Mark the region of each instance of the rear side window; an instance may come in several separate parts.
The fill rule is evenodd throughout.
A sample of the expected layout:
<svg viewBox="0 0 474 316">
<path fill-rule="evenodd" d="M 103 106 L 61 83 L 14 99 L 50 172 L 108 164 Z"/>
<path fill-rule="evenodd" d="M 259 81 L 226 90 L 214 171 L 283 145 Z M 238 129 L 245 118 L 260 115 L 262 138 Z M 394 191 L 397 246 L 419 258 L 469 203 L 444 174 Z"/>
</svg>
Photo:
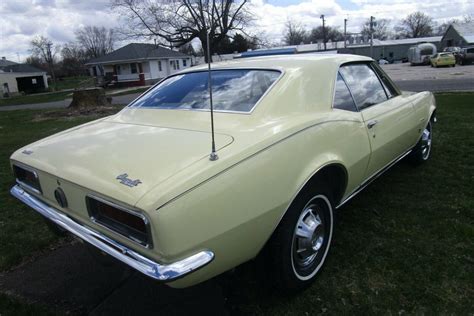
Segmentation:
<svg viewBox="0 0 474 316">
<path fill-rule="evenodd" d="M 399 94 L 396 88 L 393 83 L 387 75 L 380 66 L 375 63 L 372 63 L 373 68 L 376 72 L 380 79 L 385 90 L 387 94 L 388 98 L 392 98 L 399 95 Z"/>
<path fill-rule="evenodd" d="M 469 53 L 474 53 L 474 48 L 469 48 L 471 49 L 467 49 L 466 52 Z"/>
<path fill-rule="evenodd" d="M 387 100 L 387 96 L 383 87 L 377 76 L 371 68 L 366 64 L 350 64 L 341 67 L 340 71 L 351 91 L 359 110 L 369 107 Z"/>
<path fill-rule="evenodd" d="M 334 100 L 333 104 L 333 108 L 350 111 L 357 111 L 357 108 L 348 88 L 341 75 L 338 73 L 336 82 Z"/>
<path fill-rule="evenodd" d="M 229 70 L 212 70 L 212 87 L 214 110 L 222 111 L 250 112 L 258 101 L 276 80 L 280 75 L 280 71 L 266 70 L 240 69 L 233 69 Z M 210 104 L 208 86 L 208 72 L 201 71 L 199 72 L 193 72 L 172 76 L 163 81 L 136 101 L 129 106 L 132 107 L 151 108 L 164 109 L 180 109 L 197 110 L 210 109 Z"/>
</svg>

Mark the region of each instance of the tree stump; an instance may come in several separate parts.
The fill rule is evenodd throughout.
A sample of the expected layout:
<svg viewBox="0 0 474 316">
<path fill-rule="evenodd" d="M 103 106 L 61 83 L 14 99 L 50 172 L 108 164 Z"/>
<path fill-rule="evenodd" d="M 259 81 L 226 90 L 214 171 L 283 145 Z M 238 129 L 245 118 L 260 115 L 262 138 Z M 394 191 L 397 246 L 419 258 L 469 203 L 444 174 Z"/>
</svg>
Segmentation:
<svg viewBox="0 0 474 316">
<path fill-rule="evenodd" d="M 111 97 L 107 97 L 103 88 L 96 87 L 94 88 L 88 88 L 75 90 L 73 93 L 73 99 L 69 107 L 73 108 L 94 107 L 107 106 L 111 104 Z"/>
</svg>

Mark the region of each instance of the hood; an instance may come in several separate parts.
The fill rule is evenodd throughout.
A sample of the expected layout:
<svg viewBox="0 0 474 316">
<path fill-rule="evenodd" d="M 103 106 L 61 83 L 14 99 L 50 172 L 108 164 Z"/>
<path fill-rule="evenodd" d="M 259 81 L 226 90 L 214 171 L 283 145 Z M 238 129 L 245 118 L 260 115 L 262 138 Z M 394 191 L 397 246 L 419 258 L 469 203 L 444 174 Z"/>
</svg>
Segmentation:
<svg viewBox="0 0 474 316">
<path fill-rule="evenodd" d="M 25 147 L 13 154 L 12 160 L 16 160 L 46 173 L 131 205 L 135 205 L 139 198 L 155 186 L 201 159 L 208 159 L 211 146 L 211 136 L 209 132 L 135 124 L 119 123 L 108 120 L 104 120 L 55 135 Z M 215 134 L 217 151 L 228 145 L 234 140 L 231 136 L 220 134 Z M 25 149 L 30 154 L 24 155 Z"/>
</svg>

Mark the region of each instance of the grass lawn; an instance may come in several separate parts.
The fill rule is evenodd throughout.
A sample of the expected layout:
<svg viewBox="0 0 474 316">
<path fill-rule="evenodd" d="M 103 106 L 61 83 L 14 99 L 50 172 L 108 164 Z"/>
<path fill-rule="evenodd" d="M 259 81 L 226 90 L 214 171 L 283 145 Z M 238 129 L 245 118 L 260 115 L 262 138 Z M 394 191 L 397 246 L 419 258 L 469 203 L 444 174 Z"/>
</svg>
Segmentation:
<svg viewBox="0 0 474 316">
<path fill-rule="evenodd" d="M 36 94 L 17 96 L 9 98 L 0 98 L 0 106 L 11 105 L 31 104 L 58 101 L 62 101 L 68 97 L 72 97 L 72 92 L 63 91 L 60 92 Z"/>
<path fill-rule="evenodd" d="M 56 80 L 56 84 L 50 84 L 51 89 L 56 88 L 53 90 L 58 91 L 68 89 L 72 89 L 80 87 L 89 87 L 94 86 L 94 78 L 89 76 L 75 76 L 73 77 L 69 77 L 59 78 Z"/>
<path fill-rule="evenodd" d="M 322 313 L 331 314 L 472 314 L 474 310 L 474 168 L 472 161 L 474 154 L 474 94 L 438 94 L 438 122 L 434 127 L 434 147 L 430 161 L 426 164 L 416 168 L 404 162 L 398 164 L 336 213 L 335 235 L 329 257 L 315 284 L 304 292 L 292 297 L 275 295 L 254 280 L 254 269 L 245 264 L 235 275 L 222 277 L 222 282 L 231 314 L 309 315 Z M 8 157 L 16 148 L 69 127 L 82 123 L 87 119 L 30 121 L 37 111 L 12 111 L 0 113 L 0 271 L 11 268 L 33 253 L 46 249 L 58 240 L 47 230 L 40 216 L 10 197 L 8 192 L 14 181 L 9 168 Z M 0 313 L 22 314 L 45 313 L 44 307 L 27 305 L 0 294 Z"/>
</svg>

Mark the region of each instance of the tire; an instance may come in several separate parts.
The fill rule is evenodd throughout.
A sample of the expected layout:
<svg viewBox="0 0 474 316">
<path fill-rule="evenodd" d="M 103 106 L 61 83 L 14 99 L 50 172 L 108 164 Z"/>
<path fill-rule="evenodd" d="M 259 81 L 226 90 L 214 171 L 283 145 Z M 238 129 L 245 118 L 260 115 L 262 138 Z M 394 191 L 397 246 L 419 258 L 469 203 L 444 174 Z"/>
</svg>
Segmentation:
<svg viewBox="0 0 474 316">
<path fill-rule="evenodd" d="M 411 162 L 416 165 L 420 165 L 430 159 L 432 147 L 432 129 L 433 123 L 431 119 L 428 124 L 423 131 L 422 135 L 416 146 L 413 149 L 409 156 Z"/>
<path fill-rule="evenodd" d="M 321 186 L 317 186 L 310 189 L 303 189 L 294 201 L 281 221 L 270 240 L 267 256 L 267 265 L 273 285 L 280 291 L 287 293 L 293 293 L 303 290 L 313 283 L 318 272 L 322 267 L 329 251 L 333 232 L 333 205 L 330 193 Z"/>
</svg>

